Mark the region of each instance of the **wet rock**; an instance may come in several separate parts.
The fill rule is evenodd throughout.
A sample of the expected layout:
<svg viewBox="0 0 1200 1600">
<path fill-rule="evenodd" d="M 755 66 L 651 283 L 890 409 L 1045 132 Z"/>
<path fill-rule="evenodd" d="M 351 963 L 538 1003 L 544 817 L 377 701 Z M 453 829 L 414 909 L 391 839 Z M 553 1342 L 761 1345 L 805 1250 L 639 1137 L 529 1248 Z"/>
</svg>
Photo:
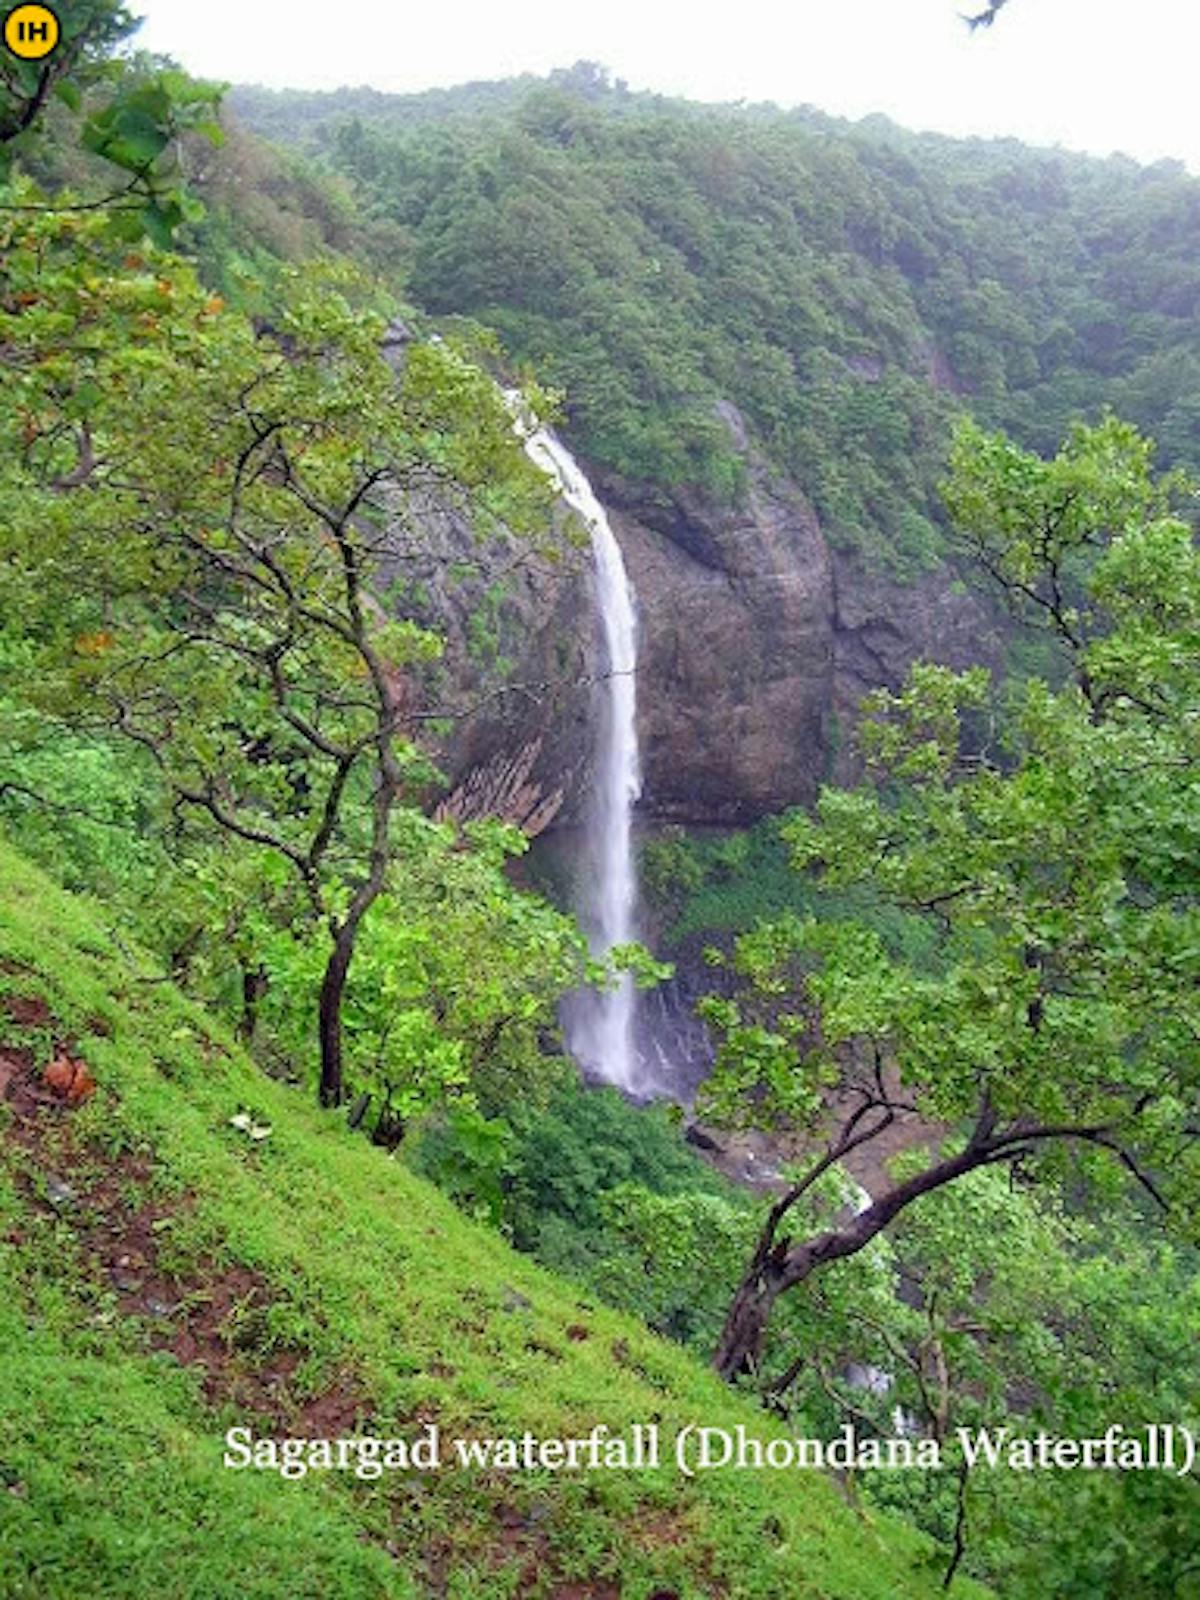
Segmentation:
<svg viewBox="0 0 1200 1600">
<path fill-rule="evenodd" d="M 436 814 L 464 822 L 497 815 L 535 837 L 560 816 L 580 807 L 588 791 L 593 744 L 593 690 L 599 676 L 600 653 L 588 536 L 562 506 L 556 536 L 542 543 L 493 528 L 485 538 L 447 495 L 432 486 L 400 508 L 381 557 L 381 589 L 395 594 L 397 612 L 433 627 L 445 640 L 445 651 L 429 682 L 413 688 L 426 716 L 434 708 L 448 719 L 444 732 L 425 726 L 434 756 L 449 781 Z"/>
<path fill-rule="evenodd" d="M 685 1131 L 685 1141 L 704 1152 L 718 1155 L 723 1153 L 722 1145 L 697 1124 L 689 1124 Z"/>
<path fill-rule="evenodd" d="M 651 818 L 692 823 L 742 824 L 812 796 L 823 773 L 833 674 L 832 581 L 829 555 L 816 515 L 800 489 L 778 473 L 747 445 L 747 490 L 742 503 L 730 507 L 690 488 L 663 498 L 606 476 L 602 480 L 639 604 L 639 717 L 644 773 L 642 812 Z"/>
</svg>

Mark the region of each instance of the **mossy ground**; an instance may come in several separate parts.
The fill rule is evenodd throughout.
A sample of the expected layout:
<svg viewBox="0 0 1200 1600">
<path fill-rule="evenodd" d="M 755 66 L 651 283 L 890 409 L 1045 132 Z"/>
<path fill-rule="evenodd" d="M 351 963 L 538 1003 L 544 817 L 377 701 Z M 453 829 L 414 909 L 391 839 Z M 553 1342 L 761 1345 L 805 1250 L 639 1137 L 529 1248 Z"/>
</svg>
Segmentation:
<svg viewBox="0 0 1200 1600">
<path fill-rule="evenodd" d="M 592 1600 L 761 1596 L 896 1600 L 941 1592 L 927 1542 L 812 1472 L 715 1472 L 687 1482 L 670 1466 L 647 1473 L 392 1473 L 373 1483 L 334 1473 L 297 1480 L 222 1467 L 224 1429 L 240 1422 L 263 1434 L 409 1433 L 434 1420 L 447 1438 L 496 1434 L 583 1435 L 600 1420 L 617 1432 L 657 1420 L 668 1438 L 685 1422 L 746 1426 L 766 1438 L 773 1425 L 686 1354 L 543 1271 L 457 1212 L 437 1191 L 292 1089 L 267 1079 L 214 1021 L 163 981 L 92 903 L 62 893 L 0 843 L 0 1515 L 0 1593 L 12 1600 L 195 1600 L 426 1596 Z M 86 1065 L 99 1087 L 74 1110 L 46 1082 L 43 1069 L 57 1055 Z M 242 1109 L 274 1131 L 257 1145 L 229 1122 Z"/>
</svg>

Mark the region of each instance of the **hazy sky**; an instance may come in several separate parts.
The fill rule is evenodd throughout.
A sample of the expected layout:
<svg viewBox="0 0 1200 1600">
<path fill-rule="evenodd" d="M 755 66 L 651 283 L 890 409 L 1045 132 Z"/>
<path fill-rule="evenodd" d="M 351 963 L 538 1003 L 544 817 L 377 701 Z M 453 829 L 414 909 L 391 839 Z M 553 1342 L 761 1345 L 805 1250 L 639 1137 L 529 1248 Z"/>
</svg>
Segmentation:
<svg viewBox="0 0 1200 1600">
<path fill-rule="evenodd" d="M 786 106 L 807 103 L 854 118 L 879 110 L 908 126 L 957 133 L 1002 134 L 1106 154 L 1117 148 L 1142 159 L 1178 156 L 1200 173 L 1200 120 L 1196 84 L 1200 38 L 1200 6 L 1193 0 L 1010 0 L 994 28 L 970 36 L 958 13 L 979 8 L 980 0 L 748 0 L 735 5 L 685 4 L 675 0 L 328 0 L 129 0 L 133 10 L 147 18 L 140 38 L 145 47 L 169 53 L 195 73 L 235 81 L 318 88 L 367 83 L 386 90 L 406 91 L 565 66 L 583 58 L 602 62 L 634 86 L 706 100 L 774 100 Z"/>
</svg>

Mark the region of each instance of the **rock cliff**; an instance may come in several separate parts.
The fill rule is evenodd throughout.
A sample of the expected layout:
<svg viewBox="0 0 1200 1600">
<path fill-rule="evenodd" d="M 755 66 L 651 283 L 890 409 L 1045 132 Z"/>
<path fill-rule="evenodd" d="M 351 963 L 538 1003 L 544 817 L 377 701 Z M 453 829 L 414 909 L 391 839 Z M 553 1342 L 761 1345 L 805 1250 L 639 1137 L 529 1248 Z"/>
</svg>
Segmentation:
<svg viewBox="0 0 1200 1600">
<path fill-rule="evenodd" d="M 561 510 L 555 538 L 539 549 L 501 532 L 481 541 L 464 511 L 434 492 L 397 510 L 379 579 L 393 609 L 434 626 L 446 640 L 443 658 L 429 674 L 420 701 L 427 709 L 416 732 L 446 778 L 437 813 L 466 821 L 497 815 L 535 837 L 555 822 L 575 816 L 590 784 L 593 743 L 592 688 L 601 671 L 586 534 Z M 419 538 L 406 538 L 406 529 L 419 525 Z"/>
<path fill-rule="evenodd" d="M 735 408 L 724 404 L 720 412 L 747 466 L 745 495 L 731 508 L 689 488 L 667 495 L 602 472 L 592 478 L 622 546 L 639 608 L 639 725 L 644 774 L 642 820 L 736 826 L 812 798 L 821 781 L 853 777 L 853 756 L 847 736 L 862 696 L 874 686 L 899 683 L 910 661 L 922 656 L 959 666 L 981 659 L 999 663 L 1004 649 L 996 617 L 944 566 L 905 583 L 830 545 L 804 492 L 756 451 Z M 449 560 L 475 565 L 450 607 L 447 679 L 460 711 L 440 747 L 452 783 L 443 807 L 462 818 L 498 812 L 533 833 L 579 821 L 589 784 L 593 695 L 600 657 L 588 550 L 577 542 L 563 560 L 522 552 L 511 542 L 473 547 L 469 528 L 444 509 L 425 521 L 433 531 L 428 587 Z M 479 690 L 480 665 L 493 685 Z"/>
</svg>

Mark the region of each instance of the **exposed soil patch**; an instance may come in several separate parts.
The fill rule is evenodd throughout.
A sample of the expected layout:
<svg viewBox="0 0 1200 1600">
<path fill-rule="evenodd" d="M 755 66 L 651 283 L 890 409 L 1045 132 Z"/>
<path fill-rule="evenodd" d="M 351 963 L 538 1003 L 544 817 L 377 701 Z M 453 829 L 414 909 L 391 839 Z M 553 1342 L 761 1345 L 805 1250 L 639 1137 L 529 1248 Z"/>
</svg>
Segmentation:
<svg viewBox="0 0 1200 1600">
<path fill-rule="evenodd" d="M 6 1013 L 16 1027 L 26 1029 L 48 1027 L 53 1019 L 45 1000 L 38 997 L 12 994 L 4 996 L 3 1005 Z"/>
<path fill-rule="evenodd" d="M 553 1505 L 538 1496 L 519 1503 L 508 1497 L 512 1486 L 500 1477 L 490 1480 L 498 1496 L 490 1511 L 490 1526 L 476 1529 L 472 1538 L 465 1531 L 458 1541 L 444 1535 L 421 1539 L 424 1557 L 422 1576 L 430 1595 L 440 1600 L 451 1591 L 453 1575 L 465 1553 L 473 1561 L 484 1560 L 494 1572 L 505 1568 L 518 1573 L 515 1594 L 521 1597 L 540 1595 L 545 1600 L 619 1600 L 621 1585 L 610 1577 L 567 1577 L 555 1571 L 558 1564 L 552 1537 Z M 679 1514 L 665 1509 L 647 1522 L 642 1511 L 624 1534 L 642 1550 L 678 1546 L 686 1537 Z M 665 1587 L 651 1591 L 657 1600 L 680 1600 L 675 1590 Z M 715 1596 L 725 1592 L 717 1583 L 709 1591 Z"/>
<path fill-rule="evenodd" d="M 33 1064 L 32 1051 L 0 1046 L 0 1099 L 6 1099 L 14 1083 L 21 1081 L 31 1073 Z"/>
<path fill-rule="evenodd" d="M 687 1534 L 682 1513 L 665 1508 L 659 1511 L 647 1514 L 643 1513 L 632 1535 L 633 1540 L 641 1547 L 649 1551 L 669 1547 L 677 1547 L 685 1542 Z"/>
<path fill-rule="evenodd" d="M 549 1543 L 545 1533 L 540 1527 L 536 1512 L 523 1512 L 518 1507 L 502 1502 L 495 1510 L 496 1542 L 491 1554 L 492 1565 L 499 1568 L 514 1559 L 523 1559 L 518 1591 L 523 1594 L 535 1592 L 540 1571 L 544 1571 L 550 1560 Z"/>
<path fill-rule="evenodd" d="M 126 1151 L 116 1154 L 84 1141 L 73 1125 L 83 1064 L 76 1061 L 73 1042 L 58 1038 L 54 1019 L 42 1000 L 0 994 L 0 1017 L 16 1028 L 47 1028 L 55 1037 L 50 1070 L 39 1070 L 31 1048 L 0 1046 L 0 1097 L 9 1111 L 0 1141 L 20 1153 L 16 1180 L 32 1206 L 70 1225 L 88 1278 L 114 1295 L 118 1314 L 142 1322 L 149 1345 L 171 1352 L 182 1365 L 199 1367 L 203 1392 L 210 1405 L 230 1405 L 255 1420 L 257 1426 L 314 1438 L 350 1432 L 365 1409 L 363 1393 L 349 1376 L 311 1397 L 297 1393 L 294 1377 L 307 1352 L 273 1344 L 267 1319 L 274 1297 L 266 1278 L 245 1264 L 214 1259 L 183 1272 L 164 1263 L 172 1229 L 192 1212 L 191 1196 L 153 1197 L 154 1166 L 143 1156 Z"/>
</svg>

